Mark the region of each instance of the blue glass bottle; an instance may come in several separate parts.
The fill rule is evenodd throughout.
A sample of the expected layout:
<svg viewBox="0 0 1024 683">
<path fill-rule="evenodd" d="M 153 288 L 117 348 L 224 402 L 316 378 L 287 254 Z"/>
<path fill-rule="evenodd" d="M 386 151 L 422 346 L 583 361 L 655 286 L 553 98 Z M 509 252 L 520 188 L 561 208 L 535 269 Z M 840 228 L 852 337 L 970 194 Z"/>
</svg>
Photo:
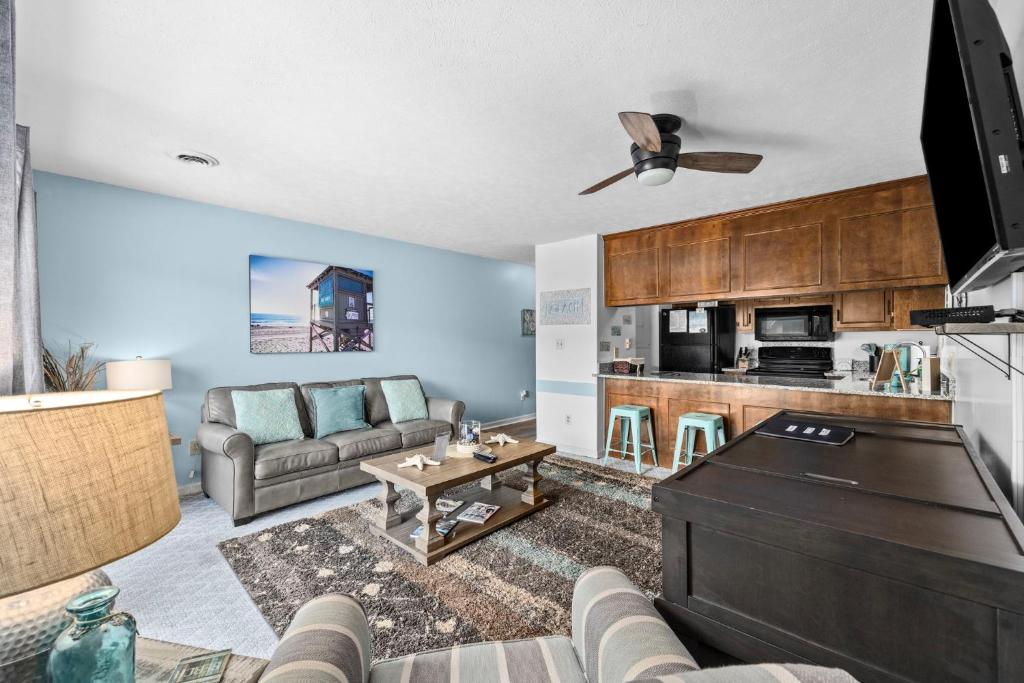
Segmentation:
<svg viewBox="0 0 1024 683">
<path fill-rule="evenodd" d="M 70 601 L 65 608 L 75 619 L 58 637 L 50 653 L 48 672 L 52 683 L 134 683 L 136 622 L 129 613 L 111 613 L 119 589 L 111 585 L 82 594 Z"/>
</svg>

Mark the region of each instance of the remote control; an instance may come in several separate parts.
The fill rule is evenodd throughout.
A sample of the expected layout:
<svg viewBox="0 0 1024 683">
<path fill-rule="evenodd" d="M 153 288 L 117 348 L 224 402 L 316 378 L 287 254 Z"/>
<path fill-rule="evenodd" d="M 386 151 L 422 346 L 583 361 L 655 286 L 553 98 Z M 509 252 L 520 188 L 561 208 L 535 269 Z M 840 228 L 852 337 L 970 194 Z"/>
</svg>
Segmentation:
<svg viewBox="0 0 1024 683">
<path fill-rule="evenodd" d="M 490 454 L 479 452 L 474 452 L 473 457 L 488 464 L 492 464 L 496 462 L 497 458 L 496 456 Z"/>
</svg>

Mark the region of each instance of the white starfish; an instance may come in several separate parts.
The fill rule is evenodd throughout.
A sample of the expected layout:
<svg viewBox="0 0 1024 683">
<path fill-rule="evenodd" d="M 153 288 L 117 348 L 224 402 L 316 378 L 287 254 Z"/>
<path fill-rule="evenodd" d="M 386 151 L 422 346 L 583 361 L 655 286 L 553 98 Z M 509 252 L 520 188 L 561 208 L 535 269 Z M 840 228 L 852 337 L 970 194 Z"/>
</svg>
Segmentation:
<svg viewBox="0 0 1024 683">
<path fill-rule="evenodd" d="M 429 458 L 422 454 L 416 454 L 406 458 L 404 463 L 399 464 L 397 467 L 402 468 L 414 466 L 421 471 L 424 469 L 424 465 L 440 465 L 440 463 Z"/>
<path fill-rule="evenodd" d="M 488 439 L 486 443 L 496 443 L 503 446 L 509 443 L 518 445 L 519 441 L 504 433 L 499 433 L 494 435 L 493 435 Z"/>
</svg>

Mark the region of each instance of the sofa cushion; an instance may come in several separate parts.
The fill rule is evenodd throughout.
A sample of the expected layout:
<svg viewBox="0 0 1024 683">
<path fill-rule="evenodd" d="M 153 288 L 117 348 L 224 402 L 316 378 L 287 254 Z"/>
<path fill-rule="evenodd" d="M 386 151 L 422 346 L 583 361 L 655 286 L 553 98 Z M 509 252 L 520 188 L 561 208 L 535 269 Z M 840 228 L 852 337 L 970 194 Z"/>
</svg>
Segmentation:
<svg viewBox="0 0 1024 683">
<path fill-rule="evenodd" d="M 400 375 L 384 378 L 362 378 L 366 388 L 365 396 L 367 415 L 367 421 L 372 425 L 377 425 L 390 419 L 386 400 L 381 385 L 381 380 L 419 379 L 414 375 Z"/>
<path fill-rule="evenodd" d="M 337 446 L 339 460 L 343 462 L 350 459 L 363 457 L 398 449 L 402 447 L 402 434 L 393 428 L 372 428 L 341 432 L 324 437 L 323 439 Z"/>
<path fill-rule="evenodd" d="M 298 409 L 294 401 L 294 391 L 290 389 L 271 389 L 259 391 L 236 390 L 231 392 L 236 418 L 236 428 L 243 433 L 248 434 L 255 445 L 301 439 L 305 436 L 298 415 Z"/>
<path fill-rule="evenodd" d="M 311 390 L 363 385 L 362 379 L 354 379 L 352 380 L 340 380 L 308 383 L 300 385 L 300 392 L 303 403 L 309 416 L 311 426 L 315 432 L 316 420 L 316 407 L 312 399 Z M 364 404 L 364 411 L 363 419 L 366 420 Z"/>
<path fill-rule="evenodd" d="M 380 428 L 396 429 L 402 436 L 402 447 L 409 448 L 426 444 L 432 444 L 436 436 L 453 433 L 451 424 L 445 421 L 425 419 L 427 420 L 416 420 L 400 423 L 393 423 L 389 421 L 379 424 Z"/>
<path fill-rule="evenodd" d="M 448 683 L 455 680 L 466 681 L 525 681 L 540 683 L 547 681 L 559 681 L 563 683 L 586 683 L 570 640 L 562 635 L 525 640 L 477 643 L 451 648 L 419 653 L 375 663 L 370 672 L 370 683 L 398 683 L 402 681 L 414 681 L 418 683 Z"/>
<path fill-rule="evenodd" d="M 422 388 L 416 379 L 392 380 L 381 380 L 381 388 L 386 400 L 390 420 L 395 424 L 417 420 L 427 419 L 428 415 L 426 402 Z"/>
<path fill-rule="evenodd" d="M 312 436 L 312 428 L 297 384 L 288 382 L 249 385 L 229 386 L 212 388 L 207 391 L 203 409 L 203 421 L 225 424 L 233 428 L 237 428 L 236 418 L 231 393 L 233 391 L 259 391 L 273 389 L 293 389 L 295 396 L 295 400 L 301 426 L 306 436 Z"/>
<path fill-rule="evenodd" d="M 331 465 L 335 465 L 339 463 L 338 449 L 334 444 L 323 440 L 303 439 L 260 445 L 255 447 L 254 478 L 259 479 L 267 479 L 295 472 Z"/>
<path fill-rule="evenodd" d="M 339 432 L 365 428 L 369 426 L 364 420 L 364 385 L 309 389 L 316 409 L 313 419 L 315 438 L 321 438 L 326 435 Z"/>
</svg>

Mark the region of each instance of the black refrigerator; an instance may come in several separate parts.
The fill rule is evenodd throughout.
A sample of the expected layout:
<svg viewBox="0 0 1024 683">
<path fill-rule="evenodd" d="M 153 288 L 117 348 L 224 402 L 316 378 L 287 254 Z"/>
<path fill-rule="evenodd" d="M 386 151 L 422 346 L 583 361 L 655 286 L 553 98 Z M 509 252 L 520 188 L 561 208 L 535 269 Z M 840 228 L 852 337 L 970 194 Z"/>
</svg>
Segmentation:
<svg viewBox="0 0 1024 683">
<path fill-rule="evenodd" d="M 659 365 L 661 371 L 720 373 L 723 368 L 732 366 L 734 362 L 736 323 L 735 307 L 730 306 L 701 308 L 678 308 L 662 310 L 660 316 L 660 352 Z"/>
</svg>

